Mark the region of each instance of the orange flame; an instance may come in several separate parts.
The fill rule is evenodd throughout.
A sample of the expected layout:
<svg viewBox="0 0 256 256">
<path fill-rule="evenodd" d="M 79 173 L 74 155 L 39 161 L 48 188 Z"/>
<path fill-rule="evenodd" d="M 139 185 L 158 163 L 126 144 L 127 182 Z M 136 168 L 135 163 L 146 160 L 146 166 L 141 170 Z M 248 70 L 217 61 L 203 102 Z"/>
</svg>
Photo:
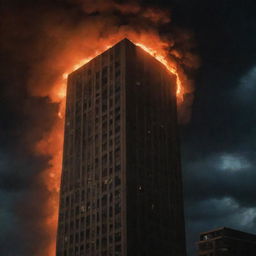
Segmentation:
<svg viewBox="0 0 256 256">
<path fill-rule="evenodd" d="M 160 52 L 155 48 L 149 47 L 142 43 L 138 42 L 135 41 L 135 45 L 138 46 L 155 58 L 165 66 L 169 72 L 171 72 L 176 78 L 176 87 L 177 85 L 176 94 L 178 103 L 183 101 L 183 94 L 184 92 L 182 83 L 176 66 L 176 62 L 175 64 L 168 61 L 168 52 L 165 52 L 163 48 L 161 52 Z M 81 60 L 77 63 L 67 72 L 63 73 L 62 77 L 66 84 L 67 77 L 68 79 L 68 74 L 78 69 L 100 54 L 100 53 L 96 52 L 98 53 L 94 56 L 90 58 L 86 58 L 82 60 Z M 60 87 L 58 94 L 60 98 L 66 96 L 65 93 L 65 87 L 64 85 L 61 89 Z M 106 46 L 104 50 L 106 50 L 112 47 L 113 46 Z"/>
<path fill-rule="evenodd" d="M 166 67 L 168 71 L 169 71 L 176 76 L 176 87 L 177 85 L 176 94 L 178 102 L 183 100 L 183 96 L 182 83 L 178 73 L 177 68 L 170 63 L 168 61 L 167 56 L 164 56 L 160 53 L 159 53 L 155 50 L 144 45 L 140 43 L 136 43 L 136 45 L 140 47 L 154 57 Z"/>
</svg>

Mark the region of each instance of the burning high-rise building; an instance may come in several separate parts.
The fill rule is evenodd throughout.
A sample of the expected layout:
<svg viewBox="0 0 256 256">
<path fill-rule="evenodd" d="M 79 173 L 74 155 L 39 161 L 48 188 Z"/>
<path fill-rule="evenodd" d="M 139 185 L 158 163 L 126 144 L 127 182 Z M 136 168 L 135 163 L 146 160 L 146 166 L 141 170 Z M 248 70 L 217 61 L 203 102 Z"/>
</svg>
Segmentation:
<svg viewBox="0 0 256 256">
<path fill-rule="evenodd" d="M 182 188 L 177 122 L 176 99 L 176 78 L 163 65 L 150 55 L 126 39 L 119 43 L 69 75 L 68 80 L 63 165 L 61 185 L 59 219 L 57 242 L 57 256 L 118 256 L 185 256 L 185 241 Z"/>
</svg>

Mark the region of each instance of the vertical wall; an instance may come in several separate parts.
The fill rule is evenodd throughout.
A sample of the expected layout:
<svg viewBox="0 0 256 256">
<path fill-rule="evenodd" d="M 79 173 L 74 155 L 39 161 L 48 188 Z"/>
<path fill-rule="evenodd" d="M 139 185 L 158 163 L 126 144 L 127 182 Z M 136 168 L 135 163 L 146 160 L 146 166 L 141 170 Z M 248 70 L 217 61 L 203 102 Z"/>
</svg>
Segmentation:
<svg viewBox="0 0 256 256">
<path fill-rule="evenodd" d="M 127 208 L 128 256 L 136 255 L 155 256 L 166 255 L 181 256 L 185 256 L 185 239 L 183 205 L 181 170 L 180 166 L 179 143 L 177 125 L 177 121 L 175 87 L 175 78 L 157 61 L 152 57 L 137 47 L 129 45 L 127 49 L 126 102 L 127 121 L 126 125 L 127 137 Z"/>
</svg>

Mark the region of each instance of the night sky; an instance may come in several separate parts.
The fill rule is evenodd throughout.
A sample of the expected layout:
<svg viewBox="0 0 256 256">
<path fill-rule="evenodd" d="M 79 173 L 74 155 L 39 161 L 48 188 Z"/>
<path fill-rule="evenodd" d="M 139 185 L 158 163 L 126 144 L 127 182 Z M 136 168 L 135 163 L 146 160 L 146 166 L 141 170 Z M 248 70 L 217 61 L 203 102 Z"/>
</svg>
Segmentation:
<svg viewBox="0 0 256 256">
<path fill-rule="evenodd" d="M 185 213 L 188 256 L 195 256 L 195 243 L 199 237 L 199 233 L 216 227 L 225 226 L 250 232 L 256 233 L 256 128 L 256 5 L 255 1 L 239 0 L 221 0 L 215 1 L 199 0 L 153 1 L 140 1 L 141 6 L 154 6 L 171 10 L 172 27 L 189 32 L 193 38 L 193 46 L 190 50 L 200 58 L 200 67 L 189 74 L 190 78 L 194 80 L 195 89 L 190 122 L 181 126 L 181 145 L 184 185 Z M 57 116 L 58 106 L 46 97 L 33 96 L 29 91 L 29 81 L 32 63 L 36 64 L 47 58 L 44 51 L 59 47 L 47 37 L 42 47 L 39 31 L 42 24 L 41 20 L 50 19 L 54 16 L 63 15 L 63 22 L 69 27 L 76 23 L 81 14 L 71 0 L 35 1 L 2 0 L 0 7 L 1 24 L 0 57 L 0 183 L 0 255 L 9 256 L 34 256 L 37 248 L 44 245 L 48 238 L 48 233 L 40 230 L 40 224 L 46 213 L 40 208 L 48 196 L 44 194 L 45 188 L 37 176 L 48 166 L 49 156 L 41 156 L 34 153 L 33 146 L 52 126 Z M 69 15 L 73 18 L 72 22 L 68 19 Z M 166 26 L 162 32 L 167 31 Z"/>
</svg>

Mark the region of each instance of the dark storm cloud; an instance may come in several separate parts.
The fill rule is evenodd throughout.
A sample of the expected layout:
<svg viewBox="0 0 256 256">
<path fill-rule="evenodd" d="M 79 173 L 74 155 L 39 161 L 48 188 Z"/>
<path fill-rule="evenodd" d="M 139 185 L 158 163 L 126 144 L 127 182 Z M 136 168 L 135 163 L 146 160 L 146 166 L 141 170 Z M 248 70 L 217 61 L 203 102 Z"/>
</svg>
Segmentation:
<svg viewBox="0 0 256 256">
<path fill-rule="evenodd" d="M 57 114 L 55 105 L 49 103 L 49 100 L 41 99 L 24 99 L 15 97 L 15 100 L 10 107 L 2 101 L 1 103 L 2 113 L 4 110 L 5 116 L 1 115 L 1 127 L 0 131 L 1 135 L 0 158 L 0 209 L 0 215 L 2 230 L 0 237 L 0 254 L 13 256 L 28 255 L 35 255 L 37 245 L 42 246 L 47 238 L 44 233 L 40 231 L 41 220 L 44 218 L 44 211 L 42 211 L 41 206 L 47 199 L 44 193 L 44 185 L 38 182 L 38 176 L 48 165 L 49 157 L 35 155 L 32 147 L 39 138 L 43 131 L 47 131 Z"/>
<path fill-rule="evenodd" d="M 204 1 L 175 1 L 173 12 L 173 19 L 194 31 L 198 45 L 198 50 L 202 64 L 195 81 L 196 89 L 191 121 L 188 125 L 182 128 L 182 152 L 184 173 L 185 201 L 188 249 L 190 255 L 196 255 L 195 244 L 199 237 L 199 233 L 221 226 L 228 226 L 250 232 L 256 233 L 256 192 L 255 188 L 256 172 L 255 150 L 256 146 L 256 131 L 255 127 L 256 119 L 256 81 L 255 77 L 256 55 L 256 19 L 254 13 L 256 7 L 254 1 Z"/>
<path fill-rule="evenodd" d="M 196 201 L 201 201 L 209 199 L 216 199 L 218 200 L 227 197 L 231 198 L 243 207 L 256 207 L 256 200 L 254 196 L 256 193 L 256 189 L 254 185 L 256 179 L 255 164 L 256 164 L 255 157 L 255 153 L 249 157 L 248 154 L 243 155 L 223 152 L 218 154 L 217 156 L 213 156 L 205 159 L 198 160 L 188 163 L 184 166 L 185 171 L 184 176 L 185 184 L 187 185 L 185 188 L 187 196 L 186 199 L 188 203 Z"/>
</svg>

